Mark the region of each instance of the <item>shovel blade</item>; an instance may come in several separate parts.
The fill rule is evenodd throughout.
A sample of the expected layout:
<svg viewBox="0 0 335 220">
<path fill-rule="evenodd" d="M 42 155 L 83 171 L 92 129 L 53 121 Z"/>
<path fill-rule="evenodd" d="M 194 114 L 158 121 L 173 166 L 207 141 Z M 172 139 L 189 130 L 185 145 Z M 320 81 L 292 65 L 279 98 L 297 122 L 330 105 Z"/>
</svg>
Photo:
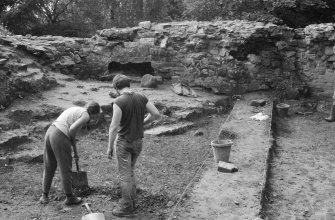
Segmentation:
<svg viewBox="0 0 335 220">
<path fill-rule="evenodd" d="M 83 188 L 88 187 L 88 183 L 87 174 L 86 172 L 81 171 L 79 172 L 72 172 L 72 185 L 76 188 Z"/>
<path fill-rule="evenodd" d="M 92 213 L 87 215 L 86 215 L 82 217 L 82 220 L 105 220 L 105 217 L 103 213 Z"/>
</svg>

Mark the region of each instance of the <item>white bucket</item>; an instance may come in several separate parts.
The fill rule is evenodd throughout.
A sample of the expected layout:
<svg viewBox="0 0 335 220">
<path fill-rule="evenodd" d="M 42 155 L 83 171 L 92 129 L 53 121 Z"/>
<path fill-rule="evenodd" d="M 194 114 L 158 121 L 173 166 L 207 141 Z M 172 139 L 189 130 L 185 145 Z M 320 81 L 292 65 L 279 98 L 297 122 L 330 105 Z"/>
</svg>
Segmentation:
<svg viewBox="0 0 335 220">
<path fill-rule="evenodd" d="M 102 213 L 91 213 L 89 214 L 88 214 L 82 217 L 82 220 L 105 220 L 104 214 Z"/>
</svg>

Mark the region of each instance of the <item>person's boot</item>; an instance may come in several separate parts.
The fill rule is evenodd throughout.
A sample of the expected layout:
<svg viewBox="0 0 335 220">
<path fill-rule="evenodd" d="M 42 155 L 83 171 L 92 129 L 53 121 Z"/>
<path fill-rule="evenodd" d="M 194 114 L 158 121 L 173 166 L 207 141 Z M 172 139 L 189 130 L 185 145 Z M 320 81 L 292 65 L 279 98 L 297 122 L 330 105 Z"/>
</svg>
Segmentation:
<svg viewBox="0 0 335 220">
<path fill-rule="evenodd" d="M 135 214 L 135 210 L 133 206 L 133 201 L 132 204 L 127 206 L 119 204 L 120 205 L 118 205 L 113 209 L 112 214 L 116 216 L 121 217 L 131 216 Z"/>
<path fill-rule="evenodd" d="M 40 203 L 43 204 L 48 204 L 50 200 L 49 201 L 49 197 L 45 194 L 43 193 L 39 200 Z"/>
<path fill-rule="evenodd" d="M 82 199 L 83 198 L 74 196 L 71 196 L 67 197 L 64 203 L 66 204 L 64 205 L 76 205 L 82 203 Z"/>
<path fill-rule="evenodd" d="M 329 117 L 325 118 L 326 121 L 331 122 L 335 121 L 335 108 L 333 104 L 331 107 L 331 109 Z"/>
</svg>

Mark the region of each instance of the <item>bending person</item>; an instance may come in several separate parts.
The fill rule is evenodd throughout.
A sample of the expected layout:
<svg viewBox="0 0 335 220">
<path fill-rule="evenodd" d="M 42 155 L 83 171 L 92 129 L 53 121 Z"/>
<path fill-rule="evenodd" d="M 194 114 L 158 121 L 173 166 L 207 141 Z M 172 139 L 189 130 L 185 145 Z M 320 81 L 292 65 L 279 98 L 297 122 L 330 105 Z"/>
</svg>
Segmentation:
<svg viewBox="0 0 335 220">
<path fill-rule="evenodd" d="M 133 92 L 130 88 L 130 83 L 128 78 L 124 75 L 117 74 L 113 80 L 113 86 L 119 96 L 119 97 L 114 100 L 112 121 L 109 130 L 109 140 L 107 154 L 109 159 L 112 159 L 113 153 L 113 145 L 115 152 L 117 161 L 119 178 L 121 185 L 121 191 L 122 197 L 119 202 L 118 206 L 111 212 L 116 216 L 125 216 L 133 214 L 135 210 L 136 186 L 134 172 L 136 161 L 142 149 L 142 141 L 144 132 L 143 125 L 159 118 L 160 114 L 156 107 L 147 99 L 147 97 L 141 94 Z M 145 117 L 146 112 L 150 113 Z"/>
<path fill-rule="evenodd" d="M 331 107 L 331 111 L 330 112 L 329 117 L 325 118 L 326 121 L 331 122 L 335 121 L 335 92 L 334 90 L 334 94 L 332 98 L 333 100 Z"/>
<path fill-rule="evenodd" d="M 45 204 L 49 202 L 49 192 L 56 169 L 58 164 L 60 170 L 61 180 L 66 196 L 65 204 L 68 205 L 78 204 L 82 202 L 82 198 L 73 196 L 72 181 L 72 158 L 71 151 L 72 153 L 71 145 L 75 147 L 75 139 L 78 132 L 83 126 L 87 125 L 92 117 L 97 117 L 100 112 L 100 107 L 98 103 L 94 102 L 90 102 L 84 107 L 71 107 L 66 110 L 56 119 L 48 129 L 45 136 L 45 146 L 43 159 L 44 159 L 43 188 L 43 193 L 40 199 L 39 198 L 40 203 Z"/>
</svg>

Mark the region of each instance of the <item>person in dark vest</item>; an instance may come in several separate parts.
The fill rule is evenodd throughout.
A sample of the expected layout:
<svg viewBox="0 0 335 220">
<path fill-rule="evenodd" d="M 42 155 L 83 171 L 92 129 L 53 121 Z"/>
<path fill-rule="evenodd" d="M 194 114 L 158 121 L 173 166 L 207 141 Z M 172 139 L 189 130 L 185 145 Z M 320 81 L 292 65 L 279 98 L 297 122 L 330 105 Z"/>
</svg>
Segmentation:
<svg viewBox="0 0 335 220">
<path fill-rule="evenodd" d="M 49 192 L 56 169 L 58 164 L 60 170 L 60 174 L 62 183 L 66 196 L 65 205 L 72 205 L 82 203 L 82 198 L 74 196 L 72 186 L 72 145 L 75 149 L 76 136 L 78 132 L 83 127 L 88 125 L 90 119 L 99 117 L 100 111 L 100 105 L 95 102 L 90 102 L 84 107 L 71 107 L 65 110 L 52 124 L 48 129 L 45 136 L 45 146 L 43 158 L 44 160 L 43 187 L 43 193 L 39 201 L 43 204 L 47 204 L 49 201 Z"/>
<path fill-rule="evenodd" d="M 329 112 L 329 117 L 325 118 L 326 121 L 331 122 L 335 121 L 335 90 L 332 98 L 333 100 L 331 107 L 330 114 Z"/>
<path fill-rule="evenodd" d="M 109 159 L 112 159 L 113 153 L 115 151 L 118 169 L 118 176 L 120 181 L 122 198 L 120 199 L 117 207 L 113 209 L 112 214 L 116 216 L 125 216 L 134 214 L 135 210 L 136 186 L 134 172 L 136 161 L 140 154 L 142 149 L 142 141 L 144 134 L 144 130 L 143 126 L 148 123 L 161 117 L 157 108 L 149 101 L 147 97 L 141 94 L 133 92 L 131 88 L 129 79 L 124 75 L 118 74 L 113 79 L 113 86 L 119 96 L 113 101 L 113 115 L 109 130 L 109 138 L 107 154 Z"/>
</svg>

